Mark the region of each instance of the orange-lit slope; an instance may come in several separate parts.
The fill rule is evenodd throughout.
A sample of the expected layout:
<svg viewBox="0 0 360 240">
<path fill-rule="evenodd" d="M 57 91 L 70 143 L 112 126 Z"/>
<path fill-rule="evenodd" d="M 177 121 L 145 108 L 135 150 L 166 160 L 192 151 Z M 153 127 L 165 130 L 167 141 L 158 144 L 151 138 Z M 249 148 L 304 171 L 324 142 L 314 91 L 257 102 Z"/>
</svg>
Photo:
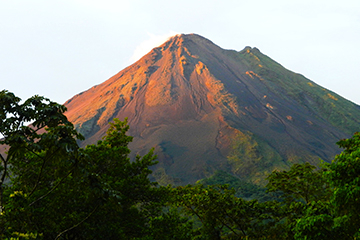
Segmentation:
<svg viewBox="0 0 360 240">
<path fill-rule="evenodd" d="M 130 134 L 135 137 L 132 147 L 134 152 L 144 152 L 152 147 L 156 147 L 162 164 L 169 165 L 174 171 L 168 170 L 169 174 L 183 170 L 183 173 L 173 174 L 180 178 L 188 174 L 189 167 L 196 174 L 191 179 L 203 177 L 203 172 L 207 165 L 206 161 L 210 160 L 216 162 L 217 158 L 223 160 L 227 153 L 229 142 L 228 136 L 232 136 L 236 130 L 225 123 L 222 116 L 222 111 L 230 111 L 237 115 L 236 105 L 233 96 L 226 91 L 224 85 L 210 73 L 207 67 L 197 55 L 192 55 L 186 45 L 186 36 L 176 36 L 166 43 L 159 47 L 154 49 L 139 61 L 120 72 L 105 82 L 77 95 L 65 103 L 68 109 L 67 116 L 86 137 L 85 144 L 94 143 L 104 135 L 109 121 L 116 117 L 122 120 L 128 116 L 130 127 Z M 174 162 L 172 151 L 181 152 L 183 159 L 179 162 Z M 209 46 L 216 51 L 222 50 L 209 42 Z M 173 149 L 164 153 L 159 152 L 163 147 Z M 190 36 L 201 41 L 207 41 L 197 36 Z M 196 167 L 192 166 L 196 162 Z"/>
</svg>

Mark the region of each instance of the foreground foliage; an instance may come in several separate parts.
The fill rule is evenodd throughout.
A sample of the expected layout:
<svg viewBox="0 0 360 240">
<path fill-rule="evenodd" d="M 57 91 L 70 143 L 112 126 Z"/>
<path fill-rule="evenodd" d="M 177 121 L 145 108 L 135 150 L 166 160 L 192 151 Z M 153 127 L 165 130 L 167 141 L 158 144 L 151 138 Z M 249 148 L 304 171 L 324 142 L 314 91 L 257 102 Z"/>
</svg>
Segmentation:
<svg viewBox="0 0 360 240">
<path fill-rule="evenodd" d="M 0 177 L 0 239 L 200 239 L 356 239 L 360 237 L 360 218 L 358 213 L 360 204 L 360 134 L 356 133 L 352 138 L 339 141 L 339 146 L 345 149 L 331 164 L 323 164 L 320 169 L 307 163 L 294 165 L 287 171 L 275 171 L 268 176 L 267 193 L 261 188 L 237 180 L 229 174 L 219 172 L 212 178 L 204 180 L 197 184 L 177 187 L 164 187 L 148 180 L 151 173 L 150 167 L 157 163 L 152 150 L 142 157 L 138 156 L 131 160 L 128 145 L 133 139 L 125 134 L 129 128 L 126 121 L 115 120 L 111 123 L 106 136 L 96 144 L 87 146 L 84 150 L 78 147 L 77 141 L 83 139 L 64 115 L 65 107 L 37 95 L 23 102 L 13 94 L 6 91 L 0 91 L 0 131 L 3 137 L 0 141 L 1 145 L 7 146 L 7 154 L 1 154 Z M 29 126 L 25 126 L 29 122 L 33 123 Z"/>
<path fill-rule="evenodd" d="M 74 130 L 73 125 L 64 116 L 65 107 L 38 96 L 33 97 L 21 104 L 19 98 L 6 91 L 1 91 L 0 96 L 0 108 L 1 133 L 4 137 L 0 142 L 7 145 L 7 155 L 1 155 L 2 164 L 0 169 L 1 177 L 0 188 L 1 211 L 0 220 L 0 238 L 73 239 L 141 239 L 149 235 L 149 226 L 157 222 L 164 222 L 166 218 L 174 218 L 174 214 L 162 212 L 162 208 L 167 198 L 167 188 L 159 187 L 147 178 L 151 172 L 149 167 L 156 164 L 152 149 L 143 157 L 138 156 L 131 162 L 128 156 L 130 152 L 128 145 L 133 139 L 125 134 L 129 127 L 126 121 L 122 122 L 115 118 L 103 140 L 94 145 L 90 145 L 80 150 L 75 140 L 84 138 Z M 173 225 L 182 224 L 181 220 L 175 219 Z M 156 231 L 160 232 L 164 230 L 161 224 Z M 33 123 L 29 126 L 24 125 L 29 122 Z"/>
</svg>

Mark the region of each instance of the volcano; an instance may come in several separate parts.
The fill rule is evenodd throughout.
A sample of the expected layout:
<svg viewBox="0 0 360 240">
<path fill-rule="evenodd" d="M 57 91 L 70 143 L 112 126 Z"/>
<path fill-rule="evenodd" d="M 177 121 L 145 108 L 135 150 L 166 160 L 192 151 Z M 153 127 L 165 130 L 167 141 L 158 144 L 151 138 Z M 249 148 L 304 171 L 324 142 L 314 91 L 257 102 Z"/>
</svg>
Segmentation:
<svg viewBox="0 0 360 240">
<path fill-rule="evenodd" d="M 157 180 L 178 184 L 192 183 L 212 174 L 217 170 L 225 170 L 241 178 L 260 183 L 273 169 L 286 169 L 293 163 L 308 162 L 316 164 L 322 159 L 329 162 L 341 150 L 335 145 L 338 140 L 349 137 L 354 132 L 359 130 L 360 122 L 360 107 L 299 74 L 288 70 L 255 48 L 247 47 L 240 51 L 222 49 L 209 40 L 195 34 L 183 34 L 174 36 L 160 46 L 152 50 L 138 61 L 118 73 L 106 81 L 75 96 L 65 103 L 68 118 L 86 138 L 82 145 L 93 144 L 105 135 L 109 123 L 114 118 L 127 119 L 130 126 L 129 135 L 134 137 L 130 147 L 133 154 L 143 154 L 154 147 L 159 162 L 155 167 L 153 175 Z"/>
</svg>

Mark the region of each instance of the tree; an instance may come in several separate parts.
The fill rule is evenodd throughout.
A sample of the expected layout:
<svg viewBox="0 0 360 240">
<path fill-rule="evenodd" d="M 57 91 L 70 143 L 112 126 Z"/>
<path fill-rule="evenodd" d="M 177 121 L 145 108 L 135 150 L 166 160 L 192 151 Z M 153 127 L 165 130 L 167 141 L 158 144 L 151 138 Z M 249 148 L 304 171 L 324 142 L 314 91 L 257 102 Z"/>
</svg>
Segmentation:
<svg viewBox="0 0 360 240">
<path fill-rule="evenodd" d="M 330 185 L 331 197 L 326 201 L 314 201 L 309 204 L 303 217 L 299 218 L 294 229 L 296 233 L 295 235 L 296 239 L 358 239 L 360 236 L 360 219 L 359 215 L 360 197 L 360 134 L 356 132 L 352 138 L 342 140 L 337 143 L 340 147 L 344 148 L 343 152 L 336 156 L 331 164 L 326 164 L 326 170 L 324 174 Z"/>
<path fill-rule="evenodd" d="M 129 128 L 126 120 L 123 122 L 116 119 L 111 124 L 106 136 L 96 144 L 88 146 L 84 149 L 80 149 L 77 144 L 77 140 L 83 140 L 82 136 L 76 132 L 73 126 L 64 115 L 66 108 L 43 97 L 35 96 L 20 104 L 20 98 L 7 91 L 0 91 L 0 132 L 4 137 L 0 143 L 7 147 L 7 154 L 1 154 L 2 164 L 0 168 L 1 177 L 0 188 L 1 199 L 0 232 L 1 238 L 72 239 L 144 239 L 153 230 L 159 233 L 163 228 L 155 224 L 167 219 L 173 228 L 184 228 L 183 221 L 172 213 L 161 212 L 168 195 L 168 188 L 158 187 L 157 183 L 149 181 L 150 167 L 156 163 L 152 149 L 143 157 L 137 156 L 132 162 L 128 156 L 130 152 L 128 145 L 133 139 L 125 134 Z"/>
<path fill-rule="evenodd" d="M 1 217 L 0 224 L 1 232 L 7 234 L 16 225 L 26 228 L 29 223 L 25 224 L 21 219 L 16 217 L 18 214 L 24 216 L 21 212 L 25 212 L 24 205 L 31 206 L 45 199 L 55 191 L 62 182 L 69 178 L 75 169 L 78 162 L 78 146 L 76 142 L 77 139 L 81 140 L 83 137 L 75 131 L 72 125 L 63 114 L 66 108 L 46 98 L 38 96 L 31 97 L 23 103 L 20 103 L 21 99 L 16 96 L 12 93 L 4 90 L 0 92 L 0 132 L 3 137 L 0 141 L 0 145 L 7 145 L 7 154 L 0 153 L 1 164 L 0 169 L 1 178 L 0 181 L 0 199 Z M 53 177 L 52 181 L 48 181 L 49 176 Z M 24 206 L 20 206 L 22 202 Z M 33 124 L 26 126 L 29 123 Z"/>
<path fill-rule="evenodd" d="M 336 156 L 332 163 L 327 165 L 328 171 L 325 172 L 330 184 L 332 191 L 332 195 L 328 204 L 320 202 L 313 206 L 314 210 L 308 212 L 307 216 L 299 220 L 297 228 L 299 239 L 315 239 L 320 233 L 324 236 L 341 239 L 356 239 L 360 237 L 360 219 L 359 215 L 360 197 L 360 133 L 355 133 L 352 138 L 340 140 L 337 144 L 344 149 L 343 152 Z M 326 229 L 313 226 L 326 226 Z"/>
<path fill-rule="evenodd" d="M 180 207 L 188 215 L 192 217 L 200 223 L 200 227 L 195 230 L 196 239 L 271 239 L 270 232 L 266 230 L 274 221 L 271 214 L 276 206 L 270 202 L 260 203 L 256 200 L 247 201 L 241 198 L 236 197 L 234 189 L 229 189 L 227 185 L 208 186 L 198 185 L 189 185 L 182 187 L 178 187 L 174 189 L 173 199 L 175 206 Z"/>
<path fill-rule="evenodd" d="M 290 170 L 286 171 L 275 171 L 270 174 L 267 178 L 268 182 L 267 186 L 268 192 L 280 192 L 283 199 L 287 202 L 297 201 L 301 201 L 307 204 L 312 201 L 325 200 L 329 200 L 329 187 L 326 178 L 324 178 L 323 173 L 324 169 L 316 170 L 316 166 L 313 166 L 307 162 L 303 164 L 295 164 L 291 166 Z"/>
<path fill-rule="evenodd" d="M 94 217 L 88 221 L 89 227 L 97 226 L 99 228 L 90 235 L 97 234 L 103 238 L 118 238 L 125 235 L 127 239 L 136 238 L 140 238 L 147 235 L 149 223 L 153 218 L 158 217 L 161 213 L 162 208 L 165 204 L 167 193 L 167 188 L 157 186 L 158 183 L 149 181 L 149 176 L 152 171 L 148 168 L 156 163 L 155 158 L 151 149 L 148 154 L 141 157 L 137 155 L 134 161 L 130 161 L 128 144 L 132 141 L 132 137 L 125 135 L 129 128 L 126 118 L 124 122 L 114 119 L 114 123 L 110 123 L 110 126 L 105 137 L 95 145 L 88 145 L 83 152 L 87 159 L 86 163 L 82 168 L 84 169 L 86 178 L 91 186 L 98 189 L 98 197 L 101 203 L 98 211 L 94 213 Z M 87 204 L 92 205 L 92 200 Z M 84 231 L 79 228 L 78 231 Z"/>
<path fill-rule="evenodd" d="M 333 162 L 329 167 L 328 177 L 329 177 L 331 184 L 334 189 L 334 193 L 331 202 L 337 215 L 341 218 L 341 224 L 345 231 L 351 236 L 360 237 L 360 217 L 359 213 L 360 199 L 360 133 L 355 133 L 352 138 L 340 140 L 337 144 L 345 150 L 342 153 L 336 156 Z"/>
<path fill-rule="evenodd" d="M 277 232 L 287 239 L 293 239 L 295 233 L 294 229 L 300 218 L 301 218 L 305 215 L 309 215 L 309 208 L 312 208 L 318 202 L 325 203 L 329 201 L 331 192 L 327 180 L 324 176 L 324 167 L 316 171 L 316 167 L 306 162 L 303 164 L 295 164 L 291 166 L 290 170 L 286 171 L 273 171 L 268 177 L 267 191 L 269 192 L 276 193 L 279 198 L 278 204 L 278 211 L 275 213 L 278 217 L 278 221 L 276 225 Z"/>
</svg>

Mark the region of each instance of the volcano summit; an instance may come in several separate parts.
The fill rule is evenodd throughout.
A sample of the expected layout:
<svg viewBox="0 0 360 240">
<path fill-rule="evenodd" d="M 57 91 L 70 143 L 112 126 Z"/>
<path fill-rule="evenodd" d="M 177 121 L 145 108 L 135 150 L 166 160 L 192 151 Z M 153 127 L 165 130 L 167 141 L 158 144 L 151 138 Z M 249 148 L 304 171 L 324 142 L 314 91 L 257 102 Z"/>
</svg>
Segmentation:
<svg viewBox="0 0 360 240">
<path fill-rule="evenodd" d="M 65 103 L 68 110 L 67 117 L 86 138 L 82 145 L 93 143 L 105 135 L 109 123 L 114 117 L 122 120 L 127 116 L 130 127 L 130 135 L 134 136 L 134 140 L 130 147 L 134 153 L 144 153 L 154 146 L 159 160 L 153 175 L 158 179 L 168 179 L 177 184 L 191 183 L 210 175 L 217 170 L 225 170 L 244 179 L 258 181 L 274 169 L 284 169 L 296 162 L 306 162 L 317 163 L 320 158 L 329 162 L 339 150 L 335 143 L 340 139 L 348 137 L 355 131 L 359 131 L 360 121 L 360 107 L 311 81 L 303 76 L 290 71 L 260 52 L 257 48 L 247 47 L 241 51 L 225 50 L 199 35 L 191 34 L 175 36 L 105 82 L 75 96 Z"/>
</svg>

